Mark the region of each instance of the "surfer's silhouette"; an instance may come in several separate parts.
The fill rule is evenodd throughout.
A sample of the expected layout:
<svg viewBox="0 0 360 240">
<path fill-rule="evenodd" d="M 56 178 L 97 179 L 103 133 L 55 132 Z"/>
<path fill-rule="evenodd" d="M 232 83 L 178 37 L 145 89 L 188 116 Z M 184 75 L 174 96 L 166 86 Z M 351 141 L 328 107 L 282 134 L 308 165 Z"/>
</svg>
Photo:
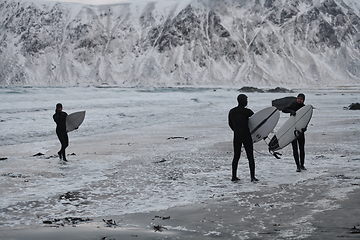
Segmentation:
<svg viewBox="0 0 360 240">
<path fill-rule="evenodd" d="M 66 128 L 66 121 L 67 113 L 63 111 L 63 107 L 61 103 L 58 103 L 56 106 L 55 115 L 54 113 L 53 118 L 57 125 L 56 129 L 56 133 L 61 144 L 61 148 L 59 152 L 58 153 L 60 160 L 67 161 L 66 156 L 65 149 L 68 147 L 69 143 L 68 136 Z"/>
<path fill-rule="evenodd" d="M 305 136 L 304 131 L 305 133 L 306 129 L 305 127 L 303 130 L 302 128 L 302 132 L 298 131 L 293 134 L 295 134 L 297 138 L 293 141 L 292 142 L 292 146 L 294 159 L 297 166 L 297 172 L 301 172 L 301 170 L 306 170 L 305 165 L 304 167 L 305 159 Z M 290 104 L 289 106 L 285 107 L 282 111 L 285 113 L 290 113 L 291 117 L 296 115 L 296 111 L 305 106 L 304 102 L 305 100 L 305 96 L 303 93 L 299 93 L 297 97 L 296 101 Z M 299 154 L 300 151 L 300 156 Z"/>
<path fill-rule="evenodd" d="M 230 110 L 228 116 L 228 123 L 230 127 L 234 132 L 233 145 L 234 151 L 234 155 L 232 163 L 232 177 L 231 181 L 236 181 L 240 180 L 237 176 L 237 172 L 238 164 L 240 157 L 242 144 L 244 146 L 249 163 L 250 173 L 252 183 L 259 180 L 255 177 L 255 164 L 253 150 L 253 143 L 248 125 L 248 121 L 250 116 L 251 116 L 255 113 L 246 107 L 248 102 L 248 97 L 244 94 L 240 94 L 237 98 L 238 106 Z"/>
</svg>

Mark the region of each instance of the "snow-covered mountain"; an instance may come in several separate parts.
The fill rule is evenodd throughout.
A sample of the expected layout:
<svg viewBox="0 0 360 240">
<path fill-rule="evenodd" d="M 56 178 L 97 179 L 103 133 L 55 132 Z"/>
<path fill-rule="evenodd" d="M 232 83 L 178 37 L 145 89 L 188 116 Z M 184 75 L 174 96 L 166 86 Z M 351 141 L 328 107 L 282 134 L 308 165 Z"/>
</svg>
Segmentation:
<svg viewBox="0 0 360 240">
<path fill-rule="evenodd" d="M 359 1 L 353 0 L 256 0 L 252 1 L 242 0 L 159 0 L 108 5 L 84 5 L 72 3 L 40 2 L 33 1 L 3 0 L 0 4 L 0 85 L 63 86 L 92 85 L 144 86 L 209 85 L 249 85 L 256 86 L 360 84 L 360 12 Z"/>
</svg>

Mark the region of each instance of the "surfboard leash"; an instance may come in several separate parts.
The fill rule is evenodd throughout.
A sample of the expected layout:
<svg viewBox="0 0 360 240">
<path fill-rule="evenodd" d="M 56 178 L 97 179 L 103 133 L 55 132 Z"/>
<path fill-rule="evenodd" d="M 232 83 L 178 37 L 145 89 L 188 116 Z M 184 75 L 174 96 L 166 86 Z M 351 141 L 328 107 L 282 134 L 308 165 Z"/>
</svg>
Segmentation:
<svg viewBox="0 0 360 240">
<path fill-rule="evenodd" d="M 278 159 L 281 159 L 282 154 L 274 151 L 269 150 L 270 155 L 273 156 Z M 269 156 L 269 154 L 266 154 L 256 150 L 255 148 L 254 151 L 262 155 Z M 267 136 L 263 138 L 263 139 L 266 144 L 267 146 L 268 144 L 268 142 L 267 144 L 266 139 L 269 137 Z"/>
<path fill-rule="evenodd" d="M 253 150 L 259 154 L 266 156 L 273 156 L 278 159 L 281 159 L 282 154 L 278 152 L 269 151 L 269 154 L 261 152 L 255 149 Z"/>
</svg>

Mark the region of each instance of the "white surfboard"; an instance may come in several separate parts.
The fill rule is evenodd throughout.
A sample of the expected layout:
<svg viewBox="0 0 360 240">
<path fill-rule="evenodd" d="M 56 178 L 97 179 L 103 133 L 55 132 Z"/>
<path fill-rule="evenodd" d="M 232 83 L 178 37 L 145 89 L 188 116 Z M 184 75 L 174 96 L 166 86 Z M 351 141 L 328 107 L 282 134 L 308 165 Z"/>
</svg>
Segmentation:
<svg viewBox="0 0 360 240">
<path fill-rule="evenodd" d="M 81 112 L 77 112 L 69 114 L 66 118 L 66 128 L 68 132 L 72 131 L 78 128 L 82 123 L 85 117 L 85 115 L 86 111 L 79 111 Z"/>
<path fill-rule="evenodd" d="M 269 134 L 275 127 L 278 121 L 280 116 L 280 112 L 278 111 L 276 107 L 268 107 L 266 108 L 261 110 L 257 112 L 249 118 L 248 127 L 249 125 L 250 132 L 252 137 L 253 143 L 255 143 L 267 137 Z"/>
<path fill-rule="evenodd" d="M 297 111 L 295 116 L 291 116 L 279 129 L 270 141 L 268 145 L 269 147 L 269 151 L 271 152 L 279 150 L 285 147 L 298 137 L 297 136 L 303 132 L 302 129 L 307 127 L 308 123 L 309 123 L 312 116 L 313 110 L 312 105 L 306 105 Z"/>
</svg>

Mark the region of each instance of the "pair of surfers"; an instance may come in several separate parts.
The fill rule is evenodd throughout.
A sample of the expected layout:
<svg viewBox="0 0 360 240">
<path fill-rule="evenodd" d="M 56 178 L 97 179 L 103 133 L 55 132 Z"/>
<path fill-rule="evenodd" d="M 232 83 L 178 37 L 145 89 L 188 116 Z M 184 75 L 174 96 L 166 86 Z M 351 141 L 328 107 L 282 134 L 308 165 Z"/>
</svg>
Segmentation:
<svg viewBox="0 0 360 240">
<path fill-rule="evenodd" d="M 255 163 L 253 151 L 253 143 L 248 124 L 248 119 L 255 113 L 250 109 L 246 108 L 248 103 L 248 99 L 245 94 L 241 94 L 237 96 L 238 106 L 230 110 L 228 116 L 228 122 L 229 126 L 234 133 L 233 141 L 234 155 L 232 163 L 232 177 L 231 181 L 236 181 L 241 180 L 237 177 L 237 173 L 238 163 L 240 158 L 242 145 L 244 145 L 245 150 L 248 160 L 249 164 L 251 181 L 254 182 L 260 181 L 255 177 Z M 297 172 L 299 172 L 306 169 L 304 165 L 305 161 L 305 137 L 303 132 L 292 142 L 293 154 L 297 168 Z M 290 113 L 291 116 L 295 116 L 297 110 L 304 106 L 305 95 L 301 93 L 297 97 L 297 101 L 284 108 L 283 111 L 285 113 Z"/>
</svg>

